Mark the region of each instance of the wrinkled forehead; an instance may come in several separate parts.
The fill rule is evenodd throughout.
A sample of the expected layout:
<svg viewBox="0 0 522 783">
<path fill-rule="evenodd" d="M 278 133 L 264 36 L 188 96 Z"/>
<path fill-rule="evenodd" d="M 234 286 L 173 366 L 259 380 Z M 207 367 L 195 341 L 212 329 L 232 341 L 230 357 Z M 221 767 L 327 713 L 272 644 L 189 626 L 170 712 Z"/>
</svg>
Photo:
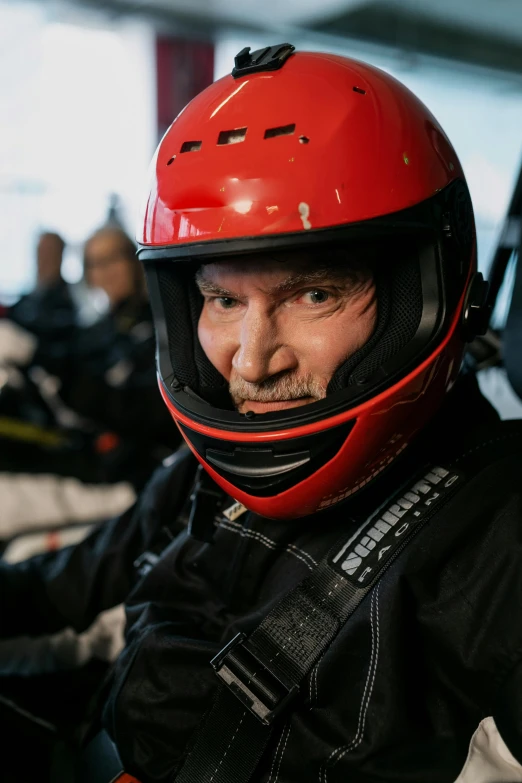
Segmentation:
<svg viewBox="0 0 522 783">
<path fill-rule="evenodd" d="M 358 280 L 372 280 L 375 257 L 375 251 L 364 248 L 348 250 L 341 248 L 329 248 L 319 251 L 290 251 L 236 256 L 214 261 L 200 266 L 196 273 L 196 280 L 201 290 L 213 284 L 228 287 L 242 283 L 275 286 L 283 288 L 301 284 L 318 284 L 332 280 L 338 282 Z"/>
</svg>

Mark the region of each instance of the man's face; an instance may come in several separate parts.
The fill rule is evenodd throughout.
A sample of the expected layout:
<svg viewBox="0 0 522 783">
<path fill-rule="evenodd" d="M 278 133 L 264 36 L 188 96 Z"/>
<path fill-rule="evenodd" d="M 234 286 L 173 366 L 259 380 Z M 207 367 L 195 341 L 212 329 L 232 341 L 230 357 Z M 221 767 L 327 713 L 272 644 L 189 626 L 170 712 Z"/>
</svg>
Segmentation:
<svg viewBox="0 0 522 783">
<path fill-rule="evenodd" d="M 284 261 L 271 256 L 240 258 L 202 266 L 195 279 L 205 300 L 198 325 L 199 340 L 209 360 L 229 383 L 231 395 L 239 412 L 253 411 L 258 414 L 309 404 L 325 397 L 328 384 L 338 367 L 368 341 L 375 327 L 377 308 L 374 279 L 367 267 L 346 262 L 324 264 L 294 252 L 283 256 Z"/>
</svg>

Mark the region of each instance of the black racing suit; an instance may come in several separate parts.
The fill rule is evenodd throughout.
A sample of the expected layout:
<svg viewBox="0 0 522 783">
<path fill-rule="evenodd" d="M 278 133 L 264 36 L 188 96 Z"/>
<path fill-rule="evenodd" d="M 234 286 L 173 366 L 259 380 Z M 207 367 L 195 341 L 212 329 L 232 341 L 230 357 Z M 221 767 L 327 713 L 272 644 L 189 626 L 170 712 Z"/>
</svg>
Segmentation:
<svg viewBox="0 0 522 783">
<path fill-rule="evenodd" d="M 248 512 L 231 522 L 218 510 L 213 543 L 201 543 L 184 532 L 177 535 L 148 574 L 137 581 L 132 563 L 139 553 L 153 546 L 161 527 L 175 525 L 181 510 L 184 514 L 195 463 L 190 455 L 163 469 L 132 511 L 98 530 L 79 546 L 1 570 L 2 635 L 55 630 L 67 623 L 84 629 L 99 611 L 126 598 L 128 621 L 127 645 L 114 669 L 103 716 L 127 769 L 144 783 L 172 781 L 189 741 L 212 702 L 218 682 L 208 662 L 238 631 L 250 632 L 287 591 L 308 575 L 344 533 L 348 536 L 377 509 L 383 508 L 397 490 L 405 491 L 434 464 L 462 472 L 462 484 L 395 561 L 344 626 L 311 672 L 293 709 L 276 729 L 253 779 L 264 783 L 373 783 L 384 781 L 449 783 L 456 780 L 465 763 L 471 737 L 483 719 L 492 716 L 512 754 L 522 763 L 522 624 L 519 619 L 522 588 L 522 426 L 516 422 L 500 422 L 469 377 L 455 386 L 439 414 L 389 471 L 349 503 L 340 504 L 327 512 L 290 522 L 272 521 Z"/>
</svg>

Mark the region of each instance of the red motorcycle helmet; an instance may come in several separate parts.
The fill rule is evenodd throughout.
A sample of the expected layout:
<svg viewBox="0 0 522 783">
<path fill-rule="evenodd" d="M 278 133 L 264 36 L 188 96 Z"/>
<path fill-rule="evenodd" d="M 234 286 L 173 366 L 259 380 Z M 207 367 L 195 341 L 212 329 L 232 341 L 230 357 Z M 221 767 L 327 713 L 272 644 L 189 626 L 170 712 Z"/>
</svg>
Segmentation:
<svg viewBox="0 0 522 783">
<path fill-rule="evenodd" d="M 486 285 L 476 271 L 476 242 L 471 202 L 459 159 L 440 126 L 424 105 L 397 80 L 370 65 L 330 54 L 296 52 L 289 43 L 253 52 L 247 48 L 238 54 L 232 74 L 217 81 L 188 103 L 166 133 L 154 157 L 150 187 L 138 240 L 147 275 L 157 333 L 159 381 L 162 395 L 189 446 L 211 477 L 230 495 L 258 514 L 277 519 L 297 518 L 325 509 L 353 495 L 380 474 L 404 449 L 438 409 L 459 372 L 466 340 L 484 329 Z M 201 264 L 258 253 L 313 250 L 319 260 L 334 250 L 362 246 L 373 249 L 378 300 L 377 326 L 368 343 L 337 370 L 323 399 L 305 406 L 259 415 L 238 413 L 231 403 L 226 381 L 209 362 L 197 339 L 197 324 L 203 301 L 193 279 Z"/>
</svg>

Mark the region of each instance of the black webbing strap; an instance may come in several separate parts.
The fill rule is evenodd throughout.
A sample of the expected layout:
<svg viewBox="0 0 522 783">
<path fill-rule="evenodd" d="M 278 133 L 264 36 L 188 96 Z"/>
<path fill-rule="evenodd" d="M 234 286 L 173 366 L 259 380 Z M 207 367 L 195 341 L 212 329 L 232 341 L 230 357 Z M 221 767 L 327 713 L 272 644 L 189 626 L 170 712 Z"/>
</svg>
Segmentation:
<svg viewBox="0 0 522 783">
<path fill-rule="evenodd" d="M 371 588 L 355 588 L 326 562 L 322 561 L 310 576 L 289 593 L 261 623 L 248 639 L 238 635 L 213 661 L 219 677 L 229 686 L 220 688 L 215 703 L 183 768 L 176 778 L 176 783 L 242 783 L 249 780 L 271 735 L 273 722 L 298 693 L 299 685 L 349 616 Z"/>
<path fill-rule="evenodd" d="M 433 483 L 419 481 L 419 497 L 425 492 L 421 502 L 403 500 L 409 511 L 398 505 L 394 522 L 384 523 L 385 514 L 373 527 L 371 521 L 358 538 L 367 545 L 356 542 L 354 552 L 346 542 L 346 535 L 317 566 L 312 573 L 287 594 L 265 618 L 248 638 L 240 634 L 211 661 L 222 683 L 215 701 L 181 770 L 175 778 L 176 783 L 245 783 L 250 780 L 270 737 L 274 723 L 297 696 L 300 685 L 346 621 L 376 584 L 392 562 L 454 491 L 460 482 L 460 474 L 434 468 Z"/>
<path fill-rule="evenodd" d="M 176 783 L 241 783 L 249 780 L 270 737 L 273 721 L 297 694 L 299 685 L 336 634 L 339 628 L 371 588 L 356 589 L 323 560 L 312 574 L 287 595 L 261 623 L 247 640 L 239 634 L 213 662 L 218 674 L 228 686 L 220 688 L 215 702 L 196 743 L 183 768 L 176 778 Z"/>
</svg>

